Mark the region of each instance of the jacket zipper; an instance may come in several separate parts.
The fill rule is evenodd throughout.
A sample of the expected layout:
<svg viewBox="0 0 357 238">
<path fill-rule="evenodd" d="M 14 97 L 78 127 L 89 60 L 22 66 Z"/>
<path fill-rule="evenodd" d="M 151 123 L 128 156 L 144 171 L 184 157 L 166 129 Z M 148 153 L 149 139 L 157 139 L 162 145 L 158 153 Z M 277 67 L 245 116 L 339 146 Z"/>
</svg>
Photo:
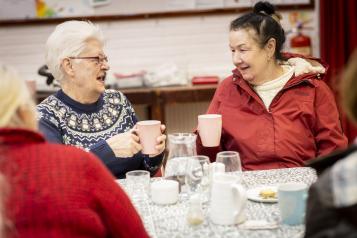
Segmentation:
<svg viewBox="0 0 357 238">
<path fill-rule="evenodd" d="M 303 83 L 310 83 L 308 79 L 304 79 L 304 80 L 298 82 L 290 85 L 289 86 L 284 88 L 277 93 L 273 99 L 267 111 L 270 113 L 271 113 L 271 107 L 276 100 L 281 96 L 283 92 L 294 87 Z"/>
</svg>

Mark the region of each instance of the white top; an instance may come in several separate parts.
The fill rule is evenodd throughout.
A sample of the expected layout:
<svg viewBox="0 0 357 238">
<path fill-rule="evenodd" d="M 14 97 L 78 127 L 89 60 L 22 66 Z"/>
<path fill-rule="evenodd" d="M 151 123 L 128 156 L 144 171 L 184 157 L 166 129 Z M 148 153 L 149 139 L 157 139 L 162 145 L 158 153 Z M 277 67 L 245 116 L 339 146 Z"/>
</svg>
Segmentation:
<svg viewBox="0 0 357 238">
<path fill-rule="evenodd" d="M 256 86 L 252 87 L 262 100 L 266 108 L 269 109 L 269 107 L 272 101 L 277 94 L 284 86 L 294 73 L 294 67 L 292 67 L 288 65 L 282 65 L 284 73 L 284 74 L 277 78 L 271 81 L 269 81 L 261 85 Z"/>
</svg>

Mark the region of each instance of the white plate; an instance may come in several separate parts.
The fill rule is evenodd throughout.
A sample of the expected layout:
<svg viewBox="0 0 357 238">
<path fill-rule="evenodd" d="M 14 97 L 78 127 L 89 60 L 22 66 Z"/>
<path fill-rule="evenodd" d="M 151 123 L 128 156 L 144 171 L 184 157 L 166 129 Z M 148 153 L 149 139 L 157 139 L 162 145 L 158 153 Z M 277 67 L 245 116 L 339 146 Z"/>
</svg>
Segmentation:
<svg viewBox="0 0 357 238">
<path fill-rule="evenodd" d="M 247 198 L 250 200 L 258 202 L 273 203 L 279 202 L 277 198 L 269 198 L 265 199 L 263 198 L 259 195 L 261 190 L 266 189 L 270 189 L 274 191 L 275 192 L 277 192 L 277 186 L 262 186 L 258 187 L 247 190 Z"/>
</svg>

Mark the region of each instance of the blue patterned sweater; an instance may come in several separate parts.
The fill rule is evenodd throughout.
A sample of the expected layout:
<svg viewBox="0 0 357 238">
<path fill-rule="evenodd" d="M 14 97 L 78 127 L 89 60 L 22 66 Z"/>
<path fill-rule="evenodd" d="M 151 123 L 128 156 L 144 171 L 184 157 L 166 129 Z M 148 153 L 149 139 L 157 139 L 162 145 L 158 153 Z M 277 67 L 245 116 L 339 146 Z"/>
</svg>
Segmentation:
<svg viewBox="0 0 357 238">
<path fill-rule="evenodd" d="M 142 169 L 147 170 L 154 174 L 160 166 L 163 158 L 162 154 L 151 159 L 146 155 L 139 153 L 132 157 L 128 158 L 119 158 L 115 157 L 114 153 L 105 140 L 119 133 L 126 132 L 136 124 L 137 120 L 135 113 L 130 103 L 127 99 L 121 92 L 114 90 L 106 90 L 101 96 L 98 101 L 92 104 L 82 104 L 72 99 L 61 90 L 47 98 L 37 106 L 38 112 L 40 130 L 46 138 L 50 142 L 76 146 L 91 152 L 98 156 L 117 178 L 124 178 L 126 172 L 133 170 Z"/>
</svg>

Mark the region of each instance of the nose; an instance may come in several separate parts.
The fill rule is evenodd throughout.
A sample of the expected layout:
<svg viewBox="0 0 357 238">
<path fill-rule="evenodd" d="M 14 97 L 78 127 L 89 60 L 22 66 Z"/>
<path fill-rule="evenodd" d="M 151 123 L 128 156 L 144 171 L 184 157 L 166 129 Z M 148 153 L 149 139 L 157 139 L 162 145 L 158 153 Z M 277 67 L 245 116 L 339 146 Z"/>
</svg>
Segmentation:
<svg viewBox="0 0 357 238">
<path fill-rule="evenodd" d="M 108 63 L 108 61 L 103 61 L 103 63 L 101 65 L 101 69 L 105 70 L 106 71 L 110 69 L 110 67 Z"/>
<path fill-rule="evenodd" d="M 233 64 L 237 66 L 238 65 L 243 62 L 242 61 L 240 54 L 237 52 L 233 52 L 232 57 Z"/>
</svg>

